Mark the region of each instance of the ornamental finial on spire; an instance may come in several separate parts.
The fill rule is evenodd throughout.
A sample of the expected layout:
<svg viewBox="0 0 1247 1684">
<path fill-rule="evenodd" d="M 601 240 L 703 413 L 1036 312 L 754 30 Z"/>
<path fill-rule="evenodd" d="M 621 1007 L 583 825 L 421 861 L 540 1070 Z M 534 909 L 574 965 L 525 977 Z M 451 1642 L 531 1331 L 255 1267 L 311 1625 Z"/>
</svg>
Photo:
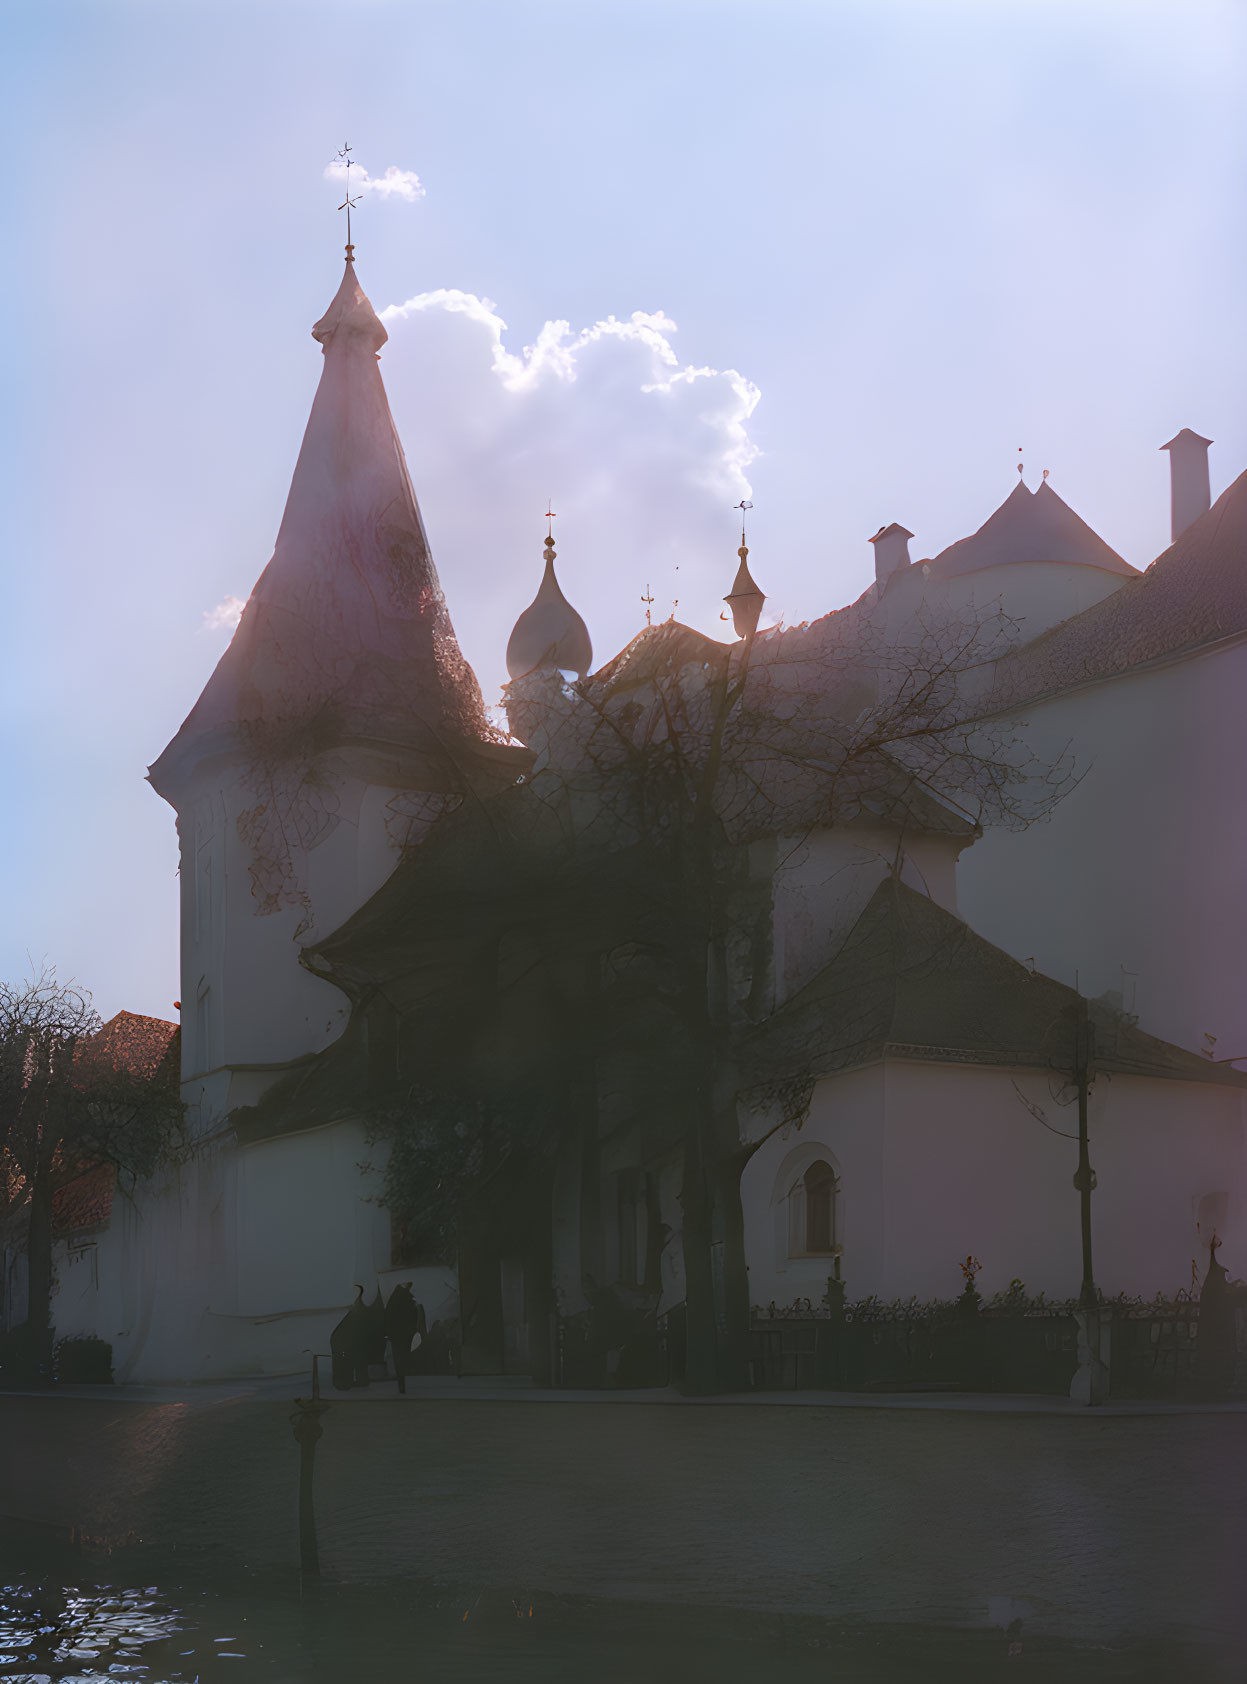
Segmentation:
<svg viewBox="0 0 1247 1684">
<path fill-rule="evenodd" d="M 349 143 L 344 142 L 343 148 L 338 151 L 337 158 L 343 162 L 346 185 L 346 193 L 343 203 L 338 207 L 339 211 L 345 210 L 347 219 L 347 241 L 345 249 L 347 263 L 353 263 L 354 247 L 351 240 L 351 211 L 358 206 L 359 200 L 358 196 L 352 197 L 350 190 L 350 177 L 349 172 L 355 161 L 350 156 L 352 149 Z"/>
</svg>

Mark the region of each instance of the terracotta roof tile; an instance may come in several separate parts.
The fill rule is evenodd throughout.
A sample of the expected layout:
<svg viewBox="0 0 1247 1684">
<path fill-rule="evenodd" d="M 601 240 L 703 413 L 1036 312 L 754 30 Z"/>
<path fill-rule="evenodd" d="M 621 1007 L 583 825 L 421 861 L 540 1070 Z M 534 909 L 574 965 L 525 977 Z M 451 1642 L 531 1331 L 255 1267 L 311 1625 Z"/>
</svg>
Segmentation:
<svg viewBox="0 0 1247 1684">
<path fill-rule="evenodd" d="M 115 1170 L 111 1164 L 104 1164 L 87 1171 L 54 1191 L 52 1202 L 53 1233 L 55 1237 L 107 1223 L 111 1215 L 115 1182 Z"/>
<path fill-rule="evenodd" d="M 155 1079 L 171 1070 L 176 1081 L 180 1048 L 180 1027 L 171 1022 L 122 1010 L 107 1021 L 89 1043 L 81 1047 L 81 1055 L 92 1060 L 103 1059 L 134 1076 Z"/>
</svg>

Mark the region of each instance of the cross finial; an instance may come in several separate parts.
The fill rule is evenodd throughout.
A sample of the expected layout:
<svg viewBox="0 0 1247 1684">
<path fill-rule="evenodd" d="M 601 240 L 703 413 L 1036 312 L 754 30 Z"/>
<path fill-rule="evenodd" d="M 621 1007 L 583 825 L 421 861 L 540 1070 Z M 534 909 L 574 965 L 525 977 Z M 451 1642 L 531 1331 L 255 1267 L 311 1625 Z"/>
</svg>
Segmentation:
<svg viewBox="0 0 1247 1684">
<path fill-rule="evenodd" d="M 553 540 L 552 527 L 552 522 L 556 515 L 552 508 L 552 498 L 548 503 L 546 514 L 548 525 L 547 535 L 544 546 L 544 554 L 547 564 L 552 564 L 555 558 L 556 553 Z"/>
<path fill-rule="evenodd" d="M 343 148 L 338 151 L 337 156 L 344 164 L 346 187 L 346 195 L 342 204 L 338 207 L 339 211 L 345 210 L 347 217 L 347 230 L 346 261 L 353 262 L 354 247 L 351 241 L 351 211 L 359 204 L 359 198 L 351 196 L 349 171 L 355 161 L 350 156 L 352 149 L 349 143 L 344 142 Z"/>
<path fill-rule="evenodd" d="M 646 626 L 652 625 L 652 606 L 654 599 L 649 583 L 647 582 L 646 592 L 640 599 L 646 606 Z"/>
</svg>

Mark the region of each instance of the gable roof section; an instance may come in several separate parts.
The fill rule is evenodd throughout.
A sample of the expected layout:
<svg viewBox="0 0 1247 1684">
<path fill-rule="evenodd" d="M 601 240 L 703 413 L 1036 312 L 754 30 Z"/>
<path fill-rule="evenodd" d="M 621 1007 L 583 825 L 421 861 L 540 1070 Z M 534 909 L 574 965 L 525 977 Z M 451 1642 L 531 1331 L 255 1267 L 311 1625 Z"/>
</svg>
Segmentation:
<svg viewBox="0 0 1247 1684">
<path fill-rule="evenodd" d="M 151 1080 L 165 1078 L 172 1070 L 173 1080 L 177 1079 L 180 1054 L 180 1027 L 172 1022 L 123 1010 L 106 1022 L 92 1039 L 80 1047 L 81 1055 L 92 1060 L 105 1060 L 115 1068 L 137 1078 Z"/>
<path fill-rule="evenodd" d="M 833 961 L 752 1033 L 749 1060 L 758 1081 L 800 1074 L 826 1075 L 891 1057 L 1017 1068 L 1060 1068 L 1071 1039 L 1071 1015 L 1080 998 L 1074 989 L 1029 969 L 975 933 L 965 923 L 892 877 L 882 882 Z M 1246 1075 L 1146 1034 L 1096 1001 L 1087 1004 L 1096 1033 L 1095 1066 L 1103 1071 L 1247 1087 Z"/>
<path fill-rule="evenodd" d="M 1079 615 L 1056 626 L 998 662 L 990 706 L 1001 709 L 1086 683 L 1124 674 L 1157 661 L 1193 653 L 1216 642 L 1247 633 L 1247 471 L 1143 573 Z"/>
</svg>

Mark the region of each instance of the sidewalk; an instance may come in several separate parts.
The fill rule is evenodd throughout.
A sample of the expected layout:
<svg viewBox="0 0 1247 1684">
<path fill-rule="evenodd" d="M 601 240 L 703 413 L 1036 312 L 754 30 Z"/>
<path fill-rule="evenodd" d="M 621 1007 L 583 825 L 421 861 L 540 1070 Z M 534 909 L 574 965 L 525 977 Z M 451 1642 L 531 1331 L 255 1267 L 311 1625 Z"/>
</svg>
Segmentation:
<svg viewBox="0 0 1247 1684">
<path fill-rule="evenodd" d="M 1117 1400 L 1091 1409 L 1066 1398 L 1052 1395 L 949 1392 L 866 1393 L 807 1390 L 687 1396 L 670 1387 L 637 1390 L 541 1388 L 526 1379 L 501 1376 L 415 1376 L 408 1378 L 406 1394 L 399 1394 L 392 1378 L 347 1392 L 336 1392 L 322 1375 L 321 1400 L 333 1405 L 422 1403 L 455 1401 L 563 1404 L 666 1405 L 684 1407 L 790 1407 L 1004 1414 L 1063 1415 L 1093 1419 L 1179 1415 L 1247 1414 L 1247 1398 L 1215 1403 L 1196 1403 L 1166 1400 Z M 1 1397 L 96 1399 L 111 1403 L 180 1404 L 196 1410 L 228 1403 L 286 1401 L 310 1396 L 311 1381 L 308 1369 L 293 1374 L 208 1382 L 161 1385 L 82 1385 L 0 1390 Z"/>
<path fill-rule="evenodd" d="M 945 1627 L 978 1622 L 1002 1598 L 1028 1605 L 1027 1630 L 1103 1644 L 1218 1634 L 1239 1642 L 1247 1523 L 1238 1491 L 1247 1427 L 1242 1409 L 1192 1423 L 1192 1410 L 1142 1405 L 1083 1411 L 1058 1398 L 796 1394 L 717 1399 L 701 1412 L 666 1393 L 554 1393 L 503 1381 L 427 1379 L 402 1410 L 393 1385 L 328 1400 L 315 1462 L 315 1508 L 323 1571 L 336 1586 L 420 1582 L 507 1595 L 551 1596 Z M 297 1563 L 300 1451 L 290 1422 L 307 1380 L 301 1375 L 212 1386 L 97 1389 L 0 1397 L 0 1519 L 9 1519 L 13 1552 L 66 1549 L 138 1584 L 240 1585 L 289 1579 Z"/>
</svg>

